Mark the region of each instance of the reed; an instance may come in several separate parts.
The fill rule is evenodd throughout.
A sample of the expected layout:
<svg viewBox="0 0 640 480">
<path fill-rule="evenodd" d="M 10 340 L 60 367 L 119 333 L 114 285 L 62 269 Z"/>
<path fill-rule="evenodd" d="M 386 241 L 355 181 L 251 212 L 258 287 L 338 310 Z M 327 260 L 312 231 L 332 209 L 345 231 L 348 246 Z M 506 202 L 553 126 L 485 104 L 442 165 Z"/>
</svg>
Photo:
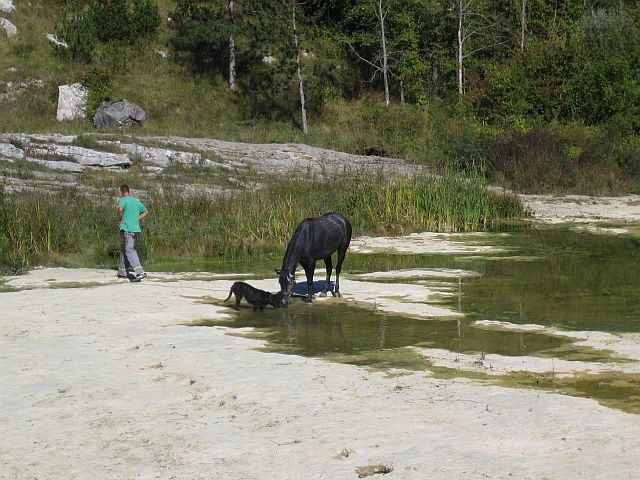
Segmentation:
<svg viewBox="0 0 640 480">
<path fill-rule="evenodd" d="M 296 226 L 303 218 L 320 215 L 329 211 L 340 211 L 351 219 L 355 234 L 406 233 L 416 231 L 466 231 L 492 229 L 504 221 L 521 218 L 525 212 L 516 196 L 488 191 L 480 174 L 465 175 L 449 171 L 441 176 L 392 176 L 368 172 L 342 172 L 338 174 L 311 175 L 307 180 L 274 176 L 260 179 L 262 186 L 218 195 L 185 195 L 178 186 L 164 186 L 143 198 L 151 213 L 145 223 L 140 250 L 146 262 L 180 260 L 221 260 L 258 257 L 283 251 Z M 115 205 L 113 197 L 104 193 L 89 197 L 73 189 L 52 193 L 25 192 L 12 194 L 0 190 L 0 270 L 20 272 L 37 264 L 100 266 L 114 265 L 118 250 L 118 235 L 114 229 Z"/>
</svg>

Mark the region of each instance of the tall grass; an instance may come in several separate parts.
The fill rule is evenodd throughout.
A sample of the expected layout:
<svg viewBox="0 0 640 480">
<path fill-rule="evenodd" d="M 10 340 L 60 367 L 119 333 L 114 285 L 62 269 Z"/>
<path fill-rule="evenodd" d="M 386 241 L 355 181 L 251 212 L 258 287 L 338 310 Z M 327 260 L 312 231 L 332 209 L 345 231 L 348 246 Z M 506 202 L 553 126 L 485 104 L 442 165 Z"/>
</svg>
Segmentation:
<svg viewBox="0 0 640 480">
<path fill-rule="evenodd" d="M 113 224 L 113 215 L 105 215 L 108 209 L 104 201 L 93 201 L 72 189 L 52 194 L 37 192 L 9 194 L 0 185 L 0 270 L 18 272 L 26 269 L 36 262 L 52 262 L 65 258 L 69 262 L 74 262 L 76 256 L 81 264 L 88 263 L 94 264 L 107 255 L 101 249 L 106 243 L 109 236 L 109 225 Z"/>
<path fill-rule="evenodd" d="M 420 176 L 388 176 L 363 172 L 342 172 L 341 174 L 319 175 L 305 181 L 274 176 L 263 179 L 262 187 L 214 196 L 202 195 L 185 195 L 176 187 L 166 187 L 159 193 L 151 193 L 143 199 L 151 213 L 145 223 L 141 251 L 148 265 L 155 261 L 252 258 L 282 251 L 301 219 L 339 210 L 351 220 L 355 234 L 404 233 L 422 230 L 447 231 L 462 231 L 490 229 L 503 221 L 521 217 L 524 209 L 516 196 L 488 192 L 480 175 L 465 176 L 449 171 L 443 177 Z M 118 235 L 115 229 L 116 205 L 113 197 L 106 195 L 88 197 L 73 189 L 50 194 L 33 192 L 10 194 L 0 189 L 0 271 L 21 271 L 38 264 L 101 266 L 115 265 L 118 248 Z"/>
</svg>

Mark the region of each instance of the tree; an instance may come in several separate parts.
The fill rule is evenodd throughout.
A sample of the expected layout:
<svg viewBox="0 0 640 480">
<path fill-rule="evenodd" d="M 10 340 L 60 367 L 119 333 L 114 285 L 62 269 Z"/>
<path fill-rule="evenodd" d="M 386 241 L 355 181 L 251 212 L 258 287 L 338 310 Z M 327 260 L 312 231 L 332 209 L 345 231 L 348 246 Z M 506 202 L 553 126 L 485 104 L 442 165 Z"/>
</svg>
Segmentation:
<svg viewBox="0 0 640 480">
<path fill-rule="evenodd" d="M 426 50 L 423 39 L 426 35 L 427 17 L 432 13 L 427 0 L 356 0 L 346 8 L 339 28 L 338 39 L 345 44 L 358 63 L 370 73 L 369 83 L 379 78 L 383 89 L 385 106 L 390 105 L 390 93 L 393 79 L 400 88 L 400 97 L 404 98 L 404 87 L 406 82 L 416 81 L 420 84 L 421 78 L 425 73 L 429 62 L 422 53 Z"/>
<path fill-rule="evenodd" d="M 563 113 L 566 119 L 577 119 L 587 124 L 596 125 L 617 119 L 620 125 L 632 131 L 640 131 L 640 73 L 637 67 L 640 63 L 640 29 L 629 15 L 620 8 L 594 10 L 585 14 L 580 24 L 579 29 L 571 45 L 570 75 L 566 77 L 564 84 L 565 95 Z"/>
<path fill-rule="evenodd" d="M 179 57 L 186 61 L 198 72 L 216 72 L 222 75 L 226 75 L 227 69 L 223 65 L 229 65 L 230 39 L 234 35 L 235 22 L 230 22 L 227 15 L 233 10 L 227 10 L 230 4 L 224 0 L 211 1 L 207 0 L 177 0 L 176 8 L 171 15 L 172 20 L 171 25 L 175 32 L 171 41 Z M 234 57 L 236 52 L 234 47 Z"/>
<path fill-rule="evenodd" d="M 465 59 L 482 50 L 486 50 L 506 42 L 505 36 L 508 32 L 498 19 L 484 11 L 480 0 L 455 0 L 455 6 L 457 13 L 457 76 L 458 94 L 461 96 L 465 94 L 465 70 L 464 63 Z"/>
<path fill-rule="evenodd" d="M 236 90 L 237 86 L 236 77 L 236 65 L 235 44 L 234 37 L 232 32 L 229 37 L 229 86 L 232 91 Z M 234 0 L 228 0 L 228 6 L 229 20 L 232 27 L 235 23 L 234 10 Z"/>
<path fill-rule="evenodd" d="M 249 25 L 246 33 L 249 43 L 248 47 L 253 56 L 247 66 L 247 76 L 241 80 L 242 107 L 249 115 L 281 120 L 292 120 L 299 125 L 304 133 L 309 132 L 309 114 L 319 113 L 323 104 L 322 87 L 333 75 L 321 67 L 321 62 L 309 48 L 318 37 L 313 17 L 307 14 L 306 5 L 296 0 L 283 1 L 279 0 L 253 0 L 245 2 L 245 22 Z"/>
<path fill-rule="evenodd" d="M 64 54 L 74 59 L 87 63 L 93 62 L 97 47 L 106 44 L 117 45 L 118 49 L 135 44 L 142 39 L 153 37 L 156 33 L 161 23 L 157 5 L 151 0 L 108 0 L 102 1 L 95 0 L 84 3 L 72 1 L 63 9 L 60 21 L 56 23 L 55 29 L 58 37 L 64 39 L 68 45 L 68 49 L 59 49 Z"/>
<path fill-rule="evenodd" d="M 295 51 L 296 73 L 298 81 L 301 112 L 302 129 L 305 135 L 308 133 L 308 125 L 306 107 L 305 98 L 304 83 L 301 69 L 300 52 L 298 37 L 296 14 L 297 3 L 296 0 L 292 0 L 292 15 L 291 19 L 294 44 Z"/>
</svg>

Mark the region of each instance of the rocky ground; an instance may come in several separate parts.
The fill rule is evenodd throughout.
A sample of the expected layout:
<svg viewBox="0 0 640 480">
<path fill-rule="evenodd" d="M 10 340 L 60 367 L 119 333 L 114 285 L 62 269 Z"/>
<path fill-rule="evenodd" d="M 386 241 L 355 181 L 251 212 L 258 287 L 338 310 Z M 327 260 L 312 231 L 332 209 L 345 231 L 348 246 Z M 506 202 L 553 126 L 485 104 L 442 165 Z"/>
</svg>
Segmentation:
<svg viewBox="0 0 640 480">
<path fill-rule="evenodd" d="M 122 172 L 134 168 L 143 175 L 152 176 L 160 174 L 177 165 L 199 166 L 210 170 L 212 175 L 219 174 L 223 185 L 233 188 L 235 178 L 246 174 L 285 173 L 296 175 L 349 170 L 395 171 L 412 172 L 420 168 L 399 161 L 378 157 L 354 155 L 300 144 L 254 144 L 182 137 L 151 137 L 114 140 L 107 136 L 96 135 L 82 136 L 52 134 L 48 135 L 0 134 L 0 181 L 4 181 L 6 190 L 55 189 L 73 187 L 90 191 L 92 187 L 83 181 L 83 173 L 94 171 Z"/>
<path fill-rule="evenodd" d="M 184 186 L 187 191 L 210 191 L 218 189 L 234 188 L 243 176 L 271 173 L 296 175 L 351 170 L 392 171 L 406 173 L 420 172 L 423 168 L 400 161 L 382 157 L 355 155 L 299 144 L 254 144 L 198 138 L 170 137 L 154 137 L 117 139 L 106 135 L 14 134 L 0 134 L 0 180 L 8 191 L 33 189 L 52 190 L 71 187 L 91 192 L 97 189 L 85 180 L 87 172 L 105 171 L 125 174 L 130 168 L 151 179 L 177 165 L 195 165 L 207 169 L 220 179 L 216 186 L 194 183 Z M 603 197 L 532 195 L 519 195 L 535 218 L 547 222 L 592 222 L 614 221 L 620 223 L 640 221 L 640 196 Z"/>
</svg>

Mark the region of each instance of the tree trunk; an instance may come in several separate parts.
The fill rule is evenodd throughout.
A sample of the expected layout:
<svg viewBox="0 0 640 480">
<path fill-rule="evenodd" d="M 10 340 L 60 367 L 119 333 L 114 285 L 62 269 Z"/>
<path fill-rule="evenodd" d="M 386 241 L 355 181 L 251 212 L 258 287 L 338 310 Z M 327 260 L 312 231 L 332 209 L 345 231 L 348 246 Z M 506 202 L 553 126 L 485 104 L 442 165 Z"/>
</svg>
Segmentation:
<svg viewBox="0 0 640 480">
<path fill-rule="evenodd" d="M 464 8 L 463 4 L 464 0 L 458 0 L 459 6 L 458 31 L 457 35 L 458 47 L 458 90 L 460 96 L 464 95 L 463 68 L 463 41 L 464 43 L 463 34 L 463 20 Z"/>
<path fill-rule="evenodd" d="M 525 34 L 526 24 L 526 0 L 521 0 L 522 2 L 521 7 L 521 30 L 520 47 L 521 53 L 524 49 Z"/>
<path fill-rule="evenodd" d="M 230 35 L 229 40 L 229 78 L 228 80 L 230 89 L 233 91 L 237 89 L 236 78 L 236 67 L 235 44 L 233 36 L 234 35 Z M 228 6 L 230 23 L 233 25 L 234 23 L 234 4 L 233 0 L 228 0 Z"/>
<path fill-rule="evenodd" d="M 292 1 L 292 20 L 294 43 L 296 54 L 296 68 L 299 87 L 299 92 L 301 108 L 302 128 L 304 134 L 308 134 L 308 126 L 305 99 L 303 78 L 301 71 L 300 52 L 298 40 L 296 17 L 296 1 Z"/>
<path fill-rule="evenodd" d="M 388 59 L 386 46 L 385 25 L 385 21 L 386 13 L 387 12 L 383 13 L 382 8 L 382 0 L 379 0 L 378 5 L 378 16 L 380 21 L 381 31 L 381 38 L 383 58 L 383 68 L 382 68 L 385 93 L 385 106 L 388 107 L 390 103 L 389 95 L 388 74 Z"/>
</svg>

